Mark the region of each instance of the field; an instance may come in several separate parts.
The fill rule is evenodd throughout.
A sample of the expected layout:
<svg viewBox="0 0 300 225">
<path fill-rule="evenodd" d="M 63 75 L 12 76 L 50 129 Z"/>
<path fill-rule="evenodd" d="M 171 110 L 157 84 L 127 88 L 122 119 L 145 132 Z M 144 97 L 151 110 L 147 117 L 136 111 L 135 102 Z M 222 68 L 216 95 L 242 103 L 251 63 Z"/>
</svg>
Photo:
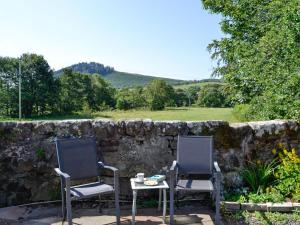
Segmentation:
<svg viewBox="0 0 300 225">
<path fill-rule="evenodd" d="M 154 120 L 178 120 L 187 121 L 210 120 L 224 120 L 230 122 L 238 122 L 238 120 L 233 116 L 231 108 L 195 108 L 182 107 L 178 108 L 169 108 L 163 111 L 158 111 L 138 110 L 120 111 L 116 111 L 100 112 L 93 115 L 98 118 L 104 117 L 105 118 L 110 118 L 115 120 L 119 119 L 123 119 L 142 118 L 140 119 L 148 118 Z"/>
<path fill-rule="evenodd" d="M 221 84 L 221 82 L 201 82 L 201 81 L 196 83 L 182 84 L 174 85 L 172 86 L 176 89 L 186 89 L 190 87 L 197 86 L 201 87 L 208 84 Z"/>
<path fill-rule="evenodd" d="M 134 110 L 122 111 L 115 110 L 111 111 L 98 112 L 90 114 L 85 114 L 81 113 L 72 115 L 57 116 L 41 117 L 30 119 L 24 119 L 27 120 L 48 120 L 69 119 L 104 118 L 116 120 L 123 119 L 146 119 L 146 118 L 154 120 L 175 120 L 190 121 L 213 120 L 224 120 L 230 122 L 238 122 L 238 120 L 233 116 L 231 108 L 208 108 L 190 107 L 192 108 L 184 107 L 178 108 L 169 108 L 163 111 Z M 6 121 L 15 120 L 17 119 L 5 118 L 0 117 L 0 121 Z"/>
</svg>

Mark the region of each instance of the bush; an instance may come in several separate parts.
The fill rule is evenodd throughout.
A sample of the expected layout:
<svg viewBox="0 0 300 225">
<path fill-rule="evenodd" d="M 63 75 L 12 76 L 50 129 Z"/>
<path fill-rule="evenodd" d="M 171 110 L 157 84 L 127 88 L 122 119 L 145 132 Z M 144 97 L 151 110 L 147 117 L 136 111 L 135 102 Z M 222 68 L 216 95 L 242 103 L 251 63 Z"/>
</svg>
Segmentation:
<svg viewBox="0 0 300 225">
<path fill-rule="evenodd" d="M 235 105 L 233 109 L 233 115 L 240 121 L 248 121 L 250 120 L 249 115 L 249 107 L 251 107 L 247 104 L 237 104 L 239 105 Z"/>
<path fill-rule="evenodd" d="M 133 88 L 131 89 L 125 88 L 118 91 L 116 98 L 116 108 L 122 110 L 126 110 L 131 109 L 144 107 L 145 105 L 145 99 L 143 91 L 143 89 L 139 87 L 135 88 Z"/>
<path fill-rule="evenodd" d="M 300 159 L 296 152 L 295 148 L 289 149 L 280 144 L 278 150 L 274 149 L 272 153 L 276 155 L 279 157 L 280 163 L 278 167 L 275 172 L 275 176 L 277 180 L 277 185 L 273 188 L 278 191 L 283 195 L 288 198 L 298 201 L 299 201 L 300 197 Z"/>
<path fill-rule="evenodd" d="M 225 91 L 224 90 L 224 85 L 220 84 L 208 84 L 204 86 L 203 86 L 199 92 L 198 97 L 197 103 L 199 106 L 208 107 L 228 107 L 229 105 L 228 101 L 227 100 L 227 95 Z"/>
<path fill-rule="evenodd" d="M 274 160 L 269 163 L 263 163 L 259 161 L 255 163 L 251 162 L 248 162 L 248 165 L 241 171 L 241 175 L 244 181 L 251 190 L 252 191 L 256 193 L 263 192 L 264 192 L 269 185 L 273 182 L 274 178 L 274 171 L 276 167 L 276 161 Z"/>
<path fill-rule="evenodd" d="M 247 187 L 243 187 L 242 189 L 235 190 L 225 194 L 225 198 L 231 200 L 242 202 L 281 202 L 287 199 L 298 202 L 300 201 L 300 158 L 297 154 L 295 148 L 289 149 L 281 144 L 279 144 L 277 148 L 272 150 L 272 152 L 276 157 L 274 160 L 268 163 L 262 163 L 258 160 L 256 163 L 250 162 L 241 172 L 242 177 Z"/>
</svg>

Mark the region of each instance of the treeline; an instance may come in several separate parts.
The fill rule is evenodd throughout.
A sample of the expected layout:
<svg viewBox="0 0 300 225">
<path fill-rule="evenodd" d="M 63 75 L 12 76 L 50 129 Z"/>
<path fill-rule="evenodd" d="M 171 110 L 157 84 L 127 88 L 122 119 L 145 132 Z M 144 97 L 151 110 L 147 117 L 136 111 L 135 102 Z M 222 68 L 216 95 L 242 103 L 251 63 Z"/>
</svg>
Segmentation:
<svg viewBox="0 0 300 225">
<path fill-rule="evenodd" d="M 75 72 L 70 68 L 65 69 L 59 77 L 55 76 L 53 71 L 43 56 L 34 54 L 23 54 L 20 59 L 5 57 L 0 57 L 0 115 L 10 117 L 18 117 L 18 92 L 19 88 L 18 73 L 19 62 L 21 69 L 22 116 L 27 118 L 35 116 L 54 114 L 63 114 L 65 115 L 83 111 L 88 112 L 116 109 L 125 110 L 140 108 L 147 108 L 151 110 L 162 110 L 166 107 L 173 107 L 190 106 L 194 104 L 206 107 L 226 107 L 231 105 L 228 102 L 224 84 L 220 83 L 208 84 L 200 88 L 199 86 L 192 86 L 186 89 L 175 89 L 163 80 L 154 80 L 144 87 L 116 89 L 113 87 L 97 74 L 86 74 Z"/>
<path fill-rule="evenodd" d="M 113 88 L 98 75 L 88 75 L 74 72 L 69 68 L 64 70 L 60 77 L 55 77 L 53 71 L 43 56 L 34 54 L 23 54 L 20 59 L 5 57 L 0 57 L 0 115 L 10 117 L 17 117 L 18 113 L 19 101 L 18 97 L 19 85 L 18 74 L 19 62 L 21 67 L 21 94 L 22 116 L 27 118 L 29 117 L 50 114 L 69 114 L 80 111 L 97 111 L 115 107 L 115 96 L 116 90 Z"/>
</svg>

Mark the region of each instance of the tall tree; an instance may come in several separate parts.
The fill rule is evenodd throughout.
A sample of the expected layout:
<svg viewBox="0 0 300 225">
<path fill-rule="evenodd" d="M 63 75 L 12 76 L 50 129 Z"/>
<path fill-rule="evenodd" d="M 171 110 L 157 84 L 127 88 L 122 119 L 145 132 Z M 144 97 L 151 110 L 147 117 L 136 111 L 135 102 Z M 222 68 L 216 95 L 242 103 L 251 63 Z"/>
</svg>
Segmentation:
<svg viewBox="0 0 300 225">
<path fill-rule="evenodd" d="M 0 114 L 7 116 L 12 116 L 16 113 L 17 105 L 16 99 L 18 83 L 17 74 L 18 62 L 16 59 L 7 57 L 0 57 L 0 97 L 1 95 L 0 102 Z"/>
<path fill-rule="evenodd" d="M 224 77 L 226 82 L 230 84 L 231 90 L 234 95 L 233 100 L 238 103 L 251 103 L 252 112 L 258 117 L 270 119 L 284 117 L 292 117 L 297 114 L 295 111 L 291 115 L 291 111 L 297 110 L 294 106 L 298 104 L 299 100 L 300 82 L 299 64 L 300 54 L 300 0 L 238 0 L 234 1 L 230 0 L 202 0 L 204 7 L 213 13 L 217 13 L 223 16 L 221 27 L 226 36 L 220 40 L 215 40 L 208 47 L 212 54 L 212 58 L 217 60 L 218 66 L 214 71 L 214 75 L 219 75 Z M 260 107 L 263 105 L 269 107 Z"/>
<path fill-rule="evenodd" d="M 0 57 L 0 90 L 2 98 L 0 100 L 0 104 L 2 109 L 2 114 L 9 116 L 16 116 L 18 111 L 18 89 L 19 85 L 18 76 L 18 72 L 19 62 L 21 62 L 21 66 L 22 74 L 21 72 L 22 83 L 21 87 L 22 97 L 22 112 L 25 117 L 30 117 L 33 115 L 38 115 L 43 114 L 46 112 L 51 112 L 55 103 L 56 95 L 55 89 L 57 89 L 55 81 L 53 76 L 53 72 L 50 68 L 46 60 L 41 55 L 31 54 L 23 54 L 20 59 L 4 57 Z"/>
<path fill-rule="evenodd" d="M 165 108 L 167 106 L 174 106 L 175 104 L 174 97 L 175 99 L 175 93 L 174 88 L 170 85 L 168 85 L 165 81 L 161 80 L 153 80 L 151 83 L 146 86 L 145 94 L 148 105 L 151 110 L 161 110 Z"/>
<path fill-rule="evenodd" d="M 115 106 L 115 102 L 114 98 L 115 90 L 98 75 L 80 74 L 82 73 L 73 72 L 71 68 L 67 68 L 59 78 L 59 82 L 60 110 L 63 113 L 71 113 L 87 109 L 92 111 L 105 109 L 110 106 L 111 108 Z"/>
<path fill-rule="evenodd" d="M 29 117 L 33 114 L 37 115 L 44 114 L 47 110 L 51 110 L 57 98 L 57 87 L 53 76 L 53 72 L 50 67 L 46 60 L 41 55 L 31 54 L 24 54 L 21 56 L 22 80 L 22 98 L 23 112 L 26 117 Z"/>
<path fill-rule="evenodd" d="M 82 81 L 82 77 L 80 73 L 75 73 L 70 69 L 68 68 L 63 71 L 63 73 L 59 78 L 59 93 L 60 111 L 63 113 L 70 113 L 82 110 L 83 108 L 86 94 L 85 91 L 86 90 Z"/>
</svg>

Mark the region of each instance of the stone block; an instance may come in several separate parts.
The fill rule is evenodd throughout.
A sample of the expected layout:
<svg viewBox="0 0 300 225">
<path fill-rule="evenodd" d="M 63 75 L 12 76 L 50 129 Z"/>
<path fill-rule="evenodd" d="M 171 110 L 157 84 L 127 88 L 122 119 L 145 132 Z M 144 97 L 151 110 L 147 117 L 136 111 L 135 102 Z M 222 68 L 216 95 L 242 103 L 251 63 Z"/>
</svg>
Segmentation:
<svg viewBox="0 0 300 225">
<path fill-rule="evenodd" d="M 268 207 L 267 209 L 267 204 L 265 203 L 241 203 L 241 208 L 242 210 L 253 211 L 267 211 Z"/>
<path fill-rule="evenodd" d="M 268 211 L 273 212 L 290 212 L 294 209 L 293 207 L 293 203 L 289 202 L 285 202 L 287 203 L 267 203 L 267 205 Z"/>
<path fill-rule="evenodd" d="M 224 205 L 225 210 L 230 211 L 237 211 L 241 209 L 241 204 L 237 202 L 223 201 L 225 202 L 222 202 L 223 207 Z"/>
<path fill-rule="evenodd" d="M 300 203 L 292 203 L 294 210 L 300 210 Z"/>
</svg>

